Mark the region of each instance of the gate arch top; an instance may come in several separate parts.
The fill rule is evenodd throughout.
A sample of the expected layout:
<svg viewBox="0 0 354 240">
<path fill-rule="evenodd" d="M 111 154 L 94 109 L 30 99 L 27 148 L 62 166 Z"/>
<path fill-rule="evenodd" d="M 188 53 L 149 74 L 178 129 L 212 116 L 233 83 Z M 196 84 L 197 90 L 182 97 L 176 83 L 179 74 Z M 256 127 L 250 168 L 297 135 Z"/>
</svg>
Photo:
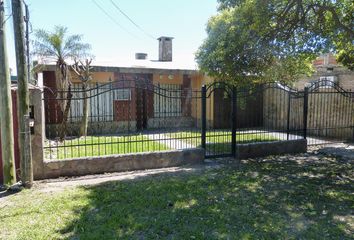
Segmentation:
<svg viewBox="0 0 354 240">
<path fill-rule="evenodd" d="M 218 81 L 207 85 L 206 88 L 207 96 L 205 97 L 209 98 L 213 92 L 217 89 L 224 89 L 230 98 L 231 97 L 232 97 L 233 92 L 233 88 L 235 88 L 230 84 L 225 82 L 219 81 Z"/>
</svg>

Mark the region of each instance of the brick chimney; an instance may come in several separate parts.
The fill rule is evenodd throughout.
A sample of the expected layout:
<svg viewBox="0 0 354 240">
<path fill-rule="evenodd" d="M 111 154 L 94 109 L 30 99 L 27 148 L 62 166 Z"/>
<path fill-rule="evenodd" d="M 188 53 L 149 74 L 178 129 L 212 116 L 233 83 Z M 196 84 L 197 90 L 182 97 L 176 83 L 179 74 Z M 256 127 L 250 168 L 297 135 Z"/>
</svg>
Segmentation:
<svg viewBox="0 0 354 240">
<path fill-rule="evenodd" d="M 172 42 L 173 38 L 171 37 L 167 37 L 163 36 L 159 38 L 158 37 L 159 45 L 159 61 L 171 62 L 172 60 Z"/>
</svg>

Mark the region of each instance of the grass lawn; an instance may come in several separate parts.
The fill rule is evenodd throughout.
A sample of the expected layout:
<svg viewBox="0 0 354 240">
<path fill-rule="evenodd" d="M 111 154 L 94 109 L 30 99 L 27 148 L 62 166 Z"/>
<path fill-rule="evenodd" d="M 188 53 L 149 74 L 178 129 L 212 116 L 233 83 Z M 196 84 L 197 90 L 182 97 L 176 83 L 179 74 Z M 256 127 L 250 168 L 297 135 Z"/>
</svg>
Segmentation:
<svg viewBox="0 0 354 240">
<path fill-rule="evenodd" d="M 231 151 L 231 131 L 207 131 L 206 140 L 206 149 L 208 152 L 219 153 L 227 153 Z M 257 133 L 237 133 L 236 138 L 237 143 L 248 143 L 257 142 L 274 141 L 279 140 L 271 134 L 263 133 L 255 134 Z M 201 132 L 184 131 L 186 132 L 180 132 L 165 134 L 172 138 L 176 138 L 186 142 L 196 147 L 201 145 Z"/>
<path fill-rule="evenodd" d="M 354 207 L 353 170 L 353 164 L 314 155 L 303 155 L 296 157 L 277 157 L 259 161 L 251 160 L 243 162 L 240 166 L 231 166 L 188 173 L 162 175 L 118 182 L 111 182 L 94 186 L 68 188 L 64 190 L 51 192 L 45 189 L 26 190 L 11 196 L 0 198 L 0 239 L 12 240 L 25 239 L 152 239 L 352 239 L 354 230 L 353 205 Z"/>
<path fill-rule="evenodd" d="M 138 135 L 134 135 L 132 136 L 119 137 L 107 136 L 90 136 L 68 140 L 58 143 L 58 147 L 54 146 L 54 148 L 49 148 L 48 141 L 46 146 L 45 153 L 46 159 L 57 159 L 74 158 L 88 156 L 101 156 L 115 154 L 121 154 L 143 152 L 160 151 L 169 149 L 166 145 L 150 139 L 144 136 Z"/>
</svg>

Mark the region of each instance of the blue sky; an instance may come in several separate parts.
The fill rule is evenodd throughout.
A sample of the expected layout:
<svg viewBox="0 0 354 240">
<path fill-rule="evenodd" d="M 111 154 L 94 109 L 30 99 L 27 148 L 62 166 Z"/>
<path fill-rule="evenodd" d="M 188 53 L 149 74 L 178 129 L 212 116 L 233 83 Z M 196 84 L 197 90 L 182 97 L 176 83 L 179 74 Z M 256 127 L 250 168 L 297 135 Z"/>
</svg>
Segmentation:
<svg viewBox="0 0 354 240">
<path fill-rule="evenodd" d="M 68 27 L 70 33 L 75 34 L 79 33 L 84 35 L 84 41 L 92 45 L 92 52 L 95 56 L 97 62 L 102 61 L 118 61 L 133 60 L 135 52 L 144 52 L 148 53 L 150 59 L 157 59 L 158 49 L 158 42 L 145 34 L 137 28 L 119 12 L 109 0 L 94 0 L 100 5 L 122 26 L 125 30 L 118 26 L 97 7 L 92 0 L 62 0 L 58 1 L 50 0 L 26 0 L 30 8 L 31 20 L 33 29 L 43 29 L 50 30 L 56 25 L 62 25 Z M 113 0 L 123 11 L 149 34 L 155 37 L 164 36 L 170 36 L 174 37 L 173 48 L 174 60 L 192 64 L 194 63 L 194 54 L 206 36 L 205 29 L 208 18 L 216 13 L 217 4 L 217 0 Z M 15 62 L 13 50 L 13 39 L 12 22 L 8 21 L 7 27 L 9 54 L 9 60 L 11 68 L 15 68 Z M 8 5 L 10 0 L 4 1 Z"/>
</svg>

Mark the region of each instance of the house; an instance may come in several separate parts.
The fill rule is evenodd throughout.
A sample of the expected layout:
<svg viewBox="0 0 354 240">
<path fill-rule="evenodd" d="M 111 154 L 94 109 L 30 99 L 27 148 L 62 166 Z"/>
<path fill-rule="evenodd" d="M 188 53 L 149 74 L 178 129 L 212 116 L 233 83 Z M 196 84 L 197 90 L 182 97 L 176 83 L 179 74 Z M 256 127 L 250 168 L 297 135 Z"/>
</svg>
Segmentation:
<svg viewBox="0 0 354 240">
<path fill-rule="evenodd" d="M 172 58 L 172 37 L 159 37 L 159 60 L 148 60 L 146 53 L 136 53 L 134 61 L 121 64 L 117 66 L 113 63 L 96 64 L 92 69 L 92 80 L 89 85 L 90 116 L 89 121 L 91 126 L 89 128 L 91 132 L 109 133 L 113 128 L 119 130 L 128 129 L 133 131 L 157 128 L 176 127 L 190 127 L 196 125 L 200 116 L 200 103 L 194 90 L 200 90 L 202 85 L 212 80 L 198 71 L 196 67 L 174 62 Z M 56 94 L 56 86 L 55 65 L 44 65 L 38 73 L 38 81 L 45 87 L 44 98 L 46 125 L 52 125 L 56 129 L 58 124 L 62 123 L 62 112 L 59 106 L 61 101 Z M 71 89 L 73 96 L 71 102 L 70 123 L 79 123 L 83 115 L 82 85 L 77 75 L 72 72 L 72 84 Z M 73 131 L 78 129 L 74 126 Z M 56 130 L 49 130 L 50 133 Z"/>
<path fill-rule="evenodd" d="M 318 57 L 313 63 L 315 69 L 315 73 L 309 77 L 305 77 L 301 79 L 295 83 L 295 87 L 299 89 L 304 89 L 305 86 L 309 86 L 310 84 L 320 80 L 326 80 L 327 84 L 331 84 L 329 81 L 335 82 L 342 88 L 346 90 L 354 90 L 354 72 L 348 69 L 337 63 L 334 55 L 329 53 L 328 54 L 324 54 Z"/>
</svg>

